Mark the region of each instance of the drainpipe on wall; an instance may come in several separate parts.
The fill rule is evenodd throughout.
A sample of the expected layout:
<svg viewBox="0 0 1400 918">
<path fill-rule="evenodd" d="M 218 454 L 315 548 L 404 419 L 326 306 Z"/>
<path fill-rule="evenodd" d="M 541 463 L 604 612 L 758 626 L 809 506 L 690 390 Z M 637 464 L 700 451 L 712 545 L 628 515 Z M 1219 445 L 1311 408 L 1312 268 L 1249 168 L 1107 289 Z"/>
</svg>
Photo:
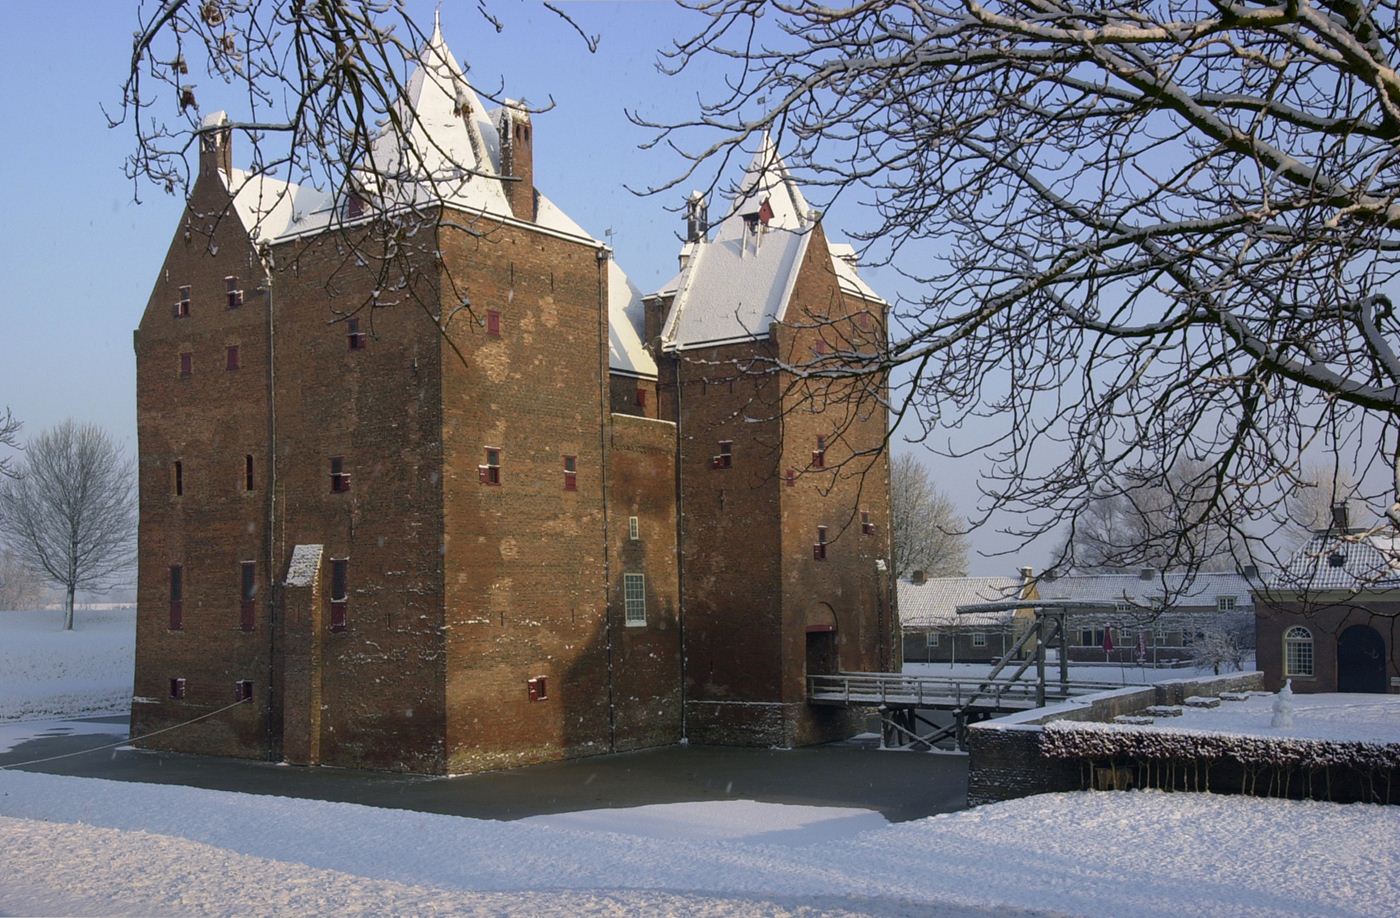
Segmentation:
<svg viewBox="0 0 1400 918">
<path fill-rule="evenodd" d="M 609 319 L 607 297 L 607 266 L 610 253 L 601 245 L 596 252 L 598 275 L 600 379 L 600 453 L 602 502 L 604 614 L 607 678 L 607 693 L 609 752 L 616 751 L 614 677 L 610 561 L 608 452 L 608 442 L 610 430 L 610 400 Z"/>
<path fill-rule="evenodd" d="M 266 744 L 268 761 L 275 761 L 280 743 L 274 732 L 274 699 L 277 646 L 277 629 L 281 627 L 280 600 L 276 563 L 275 513 L 276 473 L 275 362 L 275 339 L 273 267 L 269 251 L 264 257 L 268 344 L 267 367 L 267 442 L 266 483 L 267 494 L 264 539 L 266 555 L 266 573 L 269 590 L 266 619 L 268 631 L 268 677 L 266 689 Z"/>
</svg>

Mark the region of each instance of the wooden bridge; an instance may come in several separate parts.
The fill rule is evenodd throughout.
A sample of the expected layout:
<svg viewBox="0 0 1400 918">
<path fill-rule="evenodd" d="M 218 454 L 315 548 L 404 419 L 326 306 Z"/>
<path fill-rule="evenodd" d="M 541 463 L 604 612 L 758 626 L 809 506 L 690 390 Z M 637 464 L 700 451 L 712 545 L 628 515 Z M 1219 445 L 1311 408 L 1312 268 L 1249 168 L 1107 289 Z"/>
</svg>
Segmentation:
<svg viewBox="0 0 1400 918">
<path fill-rule="evenodd" d="M 1047 684 L 1015 678 L 982 676 L 952 677 L 881 673 L 846 672 L 808 677 L 808 702 L 817 705 L 877 707 L 881 714 L 884 746 L 928 749 L 941 740 L 954 737 L 961 746 L 966 725 L 999 714 L 1028 710 L 1074 697 L 1123 687 L 1122 683 L 1099 681 L 1052 681 Z M 948 711 L 955 715 L 952 725 L 938 725 L 919 712 Z"/>
<path fill-rule="evenodd" d="M 953 737 L 963 749 L 967 724 L 1002 714 L 1033 709 L 1073 697 L 1125 687 L 1123 683 L 1069 679 L 1067 618 L 1070 608 L 1115 610 L 1116 602 L 1015 599 L 956 607 L 959 614 L 1025 609 L 1034 612 L 1034 621 L 985 675 L 966 677 L 917 676 L 898 673 L 845 672 L 808 676 L 808 700 L 810 704 L 876 707 L 882 716 L 882 746 L 929 750 L 936 742 Z M 1047 647 L 1058 646 L 1058 679 L 1047 679 Z M 920 712 L 951 711 L 954 723 L 940 726 Z M 1023 678 L 1033 669 L 1034 677 Z"/>
</svg>

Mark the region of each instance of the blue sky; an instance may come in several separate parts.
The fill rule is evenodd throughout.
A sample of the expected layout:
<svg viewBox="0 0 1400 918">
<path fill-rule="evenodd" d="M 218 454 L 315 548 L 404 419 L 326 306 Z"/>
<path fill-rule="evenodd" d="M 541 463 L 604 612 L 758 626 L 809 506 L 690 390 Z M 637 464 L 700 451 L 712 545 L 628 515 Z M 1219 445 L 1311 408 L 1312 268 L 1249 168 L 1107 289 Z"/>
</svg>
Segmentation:
<svg viewBox="0 0 1400 918">
<path fill-rule="evenodd" d="M 0 405 L 10 405 L 30 435 L 67 417 L 101 423 L 135 451 L 134 361 L 132 337 L 181 209 L 181 200 L 149 185 L 134 186 L 121 172 L 133 144 L 129 128 L 110 129 L 101 106 L 115 111 L 137 21 L 135 2 L 72 3 L 11 0 L 0 42 L 0 122 L 5 130 L 0 162 L 7 211 L 0 225 L 0 256 L 9 285 L 0 307 Z M 486 25 L 472 3 L 442 3 L 443 35 L 478 87 L 542 105 L 552 97 L 557 108 L 534 119 L 537 185 L 599 239 L 610 228 L 618 261 L 644 291 L 653 289 L 674 273 L 681 219 L 666 208 L 679 204 L 685 189 L 642 198 L 624 188 L 658 184 L 680 173 L 684 162 L 670 151 L 637 149 L 652 135 L 626 120 L 624 107 L 655 118 L 693 114 L 697 91 L 709 95 L 723 88 L 721 73 L 700 71 L 672 80 L 656 71 L 657 52 L 697 20 L 668 2 L 571 2 L 567 7 L 585 29 L 603 39 L 596 55 L 554 15 L 529 3 L 501 5 L 506 30 L 498 34 Z M 936 480 L 959 501 L 976 492 L 977 462 L 928 459 Z M 844 200 L 825 218 L 829 235 L 842 239 L 841 228 L 861 221 Z M 868 280 L 890 299 L 899 291 L 893 270 L 865 271 Z M 972 557 L 972 573 L 1012 572 L 1018 561 Z M 232 89 L 201 86 L 201 106 L 210 110 L 222 107 L 217 96 Z M 410 2 L 428 28 L 436 4 Z M 973 543 L 985 550 L 1002 547 L 995 536 L 983 533 Z"/>
</svg>

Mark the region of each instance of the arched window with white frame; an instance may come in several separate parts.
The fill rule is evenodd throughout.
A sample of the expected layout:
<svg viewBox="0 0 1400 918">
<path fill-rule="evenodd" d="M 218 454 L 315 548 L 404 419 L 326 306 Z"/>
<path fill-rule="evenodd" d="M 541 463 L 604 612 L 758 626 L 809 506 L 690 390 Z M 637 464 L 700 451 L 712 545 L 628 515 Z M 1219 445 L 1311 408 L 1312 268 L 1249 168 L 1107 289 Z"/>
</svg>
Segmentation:
<svg viewBox="0 0 1400 918">
<path fill-rule="evenodd" d="M 1284 675 L 1289 676 L 1312 676 L 1314 672 L 1314 640 L 1309 630 L 1301 626 L 1293 626 L 1286 630 L 1284 637 Z"/>
</svg>

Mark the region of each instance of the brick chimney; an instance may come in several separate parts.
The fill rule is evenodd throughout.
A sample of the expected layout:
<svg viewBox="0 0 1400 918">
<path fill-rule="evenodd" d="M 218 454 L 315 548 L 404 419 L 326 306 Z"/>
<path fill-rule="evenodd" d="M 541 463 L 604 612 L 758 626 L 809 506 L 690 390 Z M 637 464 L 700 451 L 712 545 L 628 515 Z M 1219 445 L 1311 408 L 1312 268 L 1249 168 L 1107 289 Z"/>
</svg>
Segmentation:
<svg viewBox="0 0 1400 918">
<path fill-rule="evenodd" d="M 1350 527 L 1348 502 L 1345 500 L 1334 501 L 1331 508 L 1333 527 L 1338 533 L 1344 534 L 1348 532 Z"/>
<path fill-rule="evenodd" d="M 709 226 L 708 215 L 708 204 L 703 194 L 697 190 L 693 190 L 687 199 L 686 206 L 687 231 L 686 236 L 686 243 L 695 243 L 707 239 Z"/>
<path fill-rule="evenodd" d="M 911 574 L 911 583 L 918 585 L 924 585 L 927 579 L 925 570 L 914 570 Z"/>
<path fill-rule="evenodd" d="M 502 183 L 513 214 L 517 219 L 534 222 L 537 215 L 535 186 L 533 180 L 532 123 L 524 103 L 506 100 L 501 110 L 498 128 L 500 140 L 501 174 L 508 179 Z"/>
<path fill-rule="evenodd" d="M 199 174 L 212 174 L 216 170 L 222 172 L 226 179 L 231 175 L 231 143 L 232 133 L 226 112 L 218 111 L 206 116 L 201 122 Z"/>
</svg>

